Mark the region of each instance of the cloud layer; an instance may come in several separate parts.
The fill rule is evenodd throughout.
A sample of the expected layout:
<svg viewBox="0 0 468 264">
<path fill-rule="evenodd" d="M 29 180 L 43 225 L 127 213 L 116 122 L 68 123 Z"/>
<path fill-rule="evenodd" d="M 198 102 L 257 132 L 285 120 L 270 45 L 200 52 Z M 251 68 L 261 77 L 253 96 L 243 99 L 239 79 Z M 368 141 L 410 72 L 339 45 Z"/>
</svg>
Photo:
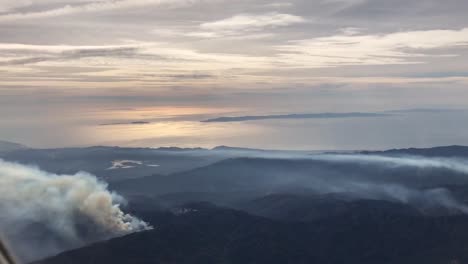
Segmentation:
<svg viewBox="0 0 468 264">
<path fill-rule="evenodd" d="M 387 109 L 420 108 L 462 108 L 467 94 L 468 31 L 467 2 L 462 0 L 385 1 L 341 0 L 294 0 L 273 2 L 265 0 L 56 0 L 33 1 L 29 0 L 8 0 L 0 2 L 0 102 L 1 127 L 24 127 L 32 124 L 17 113 L 24 113 L 26 108 L 35 107 L 33 113 L 64 112 L 65 108 L 86 111 L 85 107 L 99 108 L 102 102 L 94 102 L 99 98 L 115 99 L 109 108 L 128 107 L 135 108 L 147 106 L 149 97 L 157 104 L 188 105 L 192 107 L 221 107 L 246 109 L 248 115 L 276 112 L 337 112 L 374 112 Z M 21 142 L 16 133 L 0 132 L 0 138 Z M 74 118 L 75 124 L 84 122 Z"/>
<path fill-rule="evenodd" d="M 252 32 L 260 32 L 266 29 L 271 28 L 283 27 L 306 22 L 306 19 L 295 15 L 272 12 L 274 13 L 258 14 L 239 14 L 232 17 L 217 21 L 202 23 L 200 26 L 201 31 L 198 31 L 187 34 L 187 36 L 200 37 L 215 37 L 238 36 L 242 36 Z"/>
<path fill-rule="evenodd" d="M 37 19 L 70 15 L 84 13 L 118 10 L 121 9 L 135 8 L 149 6 L 160 6 L 164 5 L 167 7 L 189 5 L 196 1 L 190 0 L 120 0 L 116 1 L 110 0 L 96 0 L 94 1 L 74 1 L 78 4 L 67 4 L 58 8 L 48 9 L 42 11 L 20 12 L 13 12 L 2 15 L 0 15 L 0 22 L 4 22 L 20 20 L 26 20 Z M 32 1 L 25 1 L 17 3 L 12 3 L 8 1 L 2 10 L 8 11 L 15 7 L 28 6 L 32 5 Z"/>
</svg>

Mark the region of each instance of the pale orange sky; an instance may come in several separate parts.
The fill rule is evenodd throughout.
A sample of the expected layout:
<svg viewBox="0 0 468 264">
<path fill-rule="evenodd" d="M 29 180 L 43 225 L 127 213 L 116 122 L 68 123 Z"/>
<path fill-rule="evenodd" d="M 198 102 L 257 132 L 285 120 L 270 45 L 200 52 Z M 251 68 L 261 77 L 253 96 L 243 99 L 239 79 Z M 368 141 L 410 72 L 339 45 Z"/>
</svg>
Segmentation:
<svg viewBox="0 0 468 264">
<path fill-rule="evenodd" d="M 334 120 L 324 124 L 316 120 L 297 120 L 286 126 L 285 121 L 249 122 L 237 124 L 199 124 L 201 120 L 223 116 L 261 115 L 336 112 L 377 112 L 402 109 L 450 110 L 466 108 L 468 93 L 468 2 L 463 0 L 382 1 L 356 0 L 292 0 L 277 2 L 262 0 L 111 0 L 4 0 L 0 4 L 0 139 L 21 142 L 36 146 L 53 146 L 103 144 L 129 144 L 144 145 L 148 138 L 155 144 L 206 145 L 222 144 L 226 141 L 242 145 L 257 144 L 250 138 L 266 132 L 265 141 L 257 145 L 288 147 L 288 143 L 277 139 L 296 135 L 298 141 L 289 145 L 294 148 L 311 147 L 340 148 L 342 135 L 325 140 L 302 137 L 305 132 L 322 137 L 335 134 L 326 131 L 338 127 L 354 134 L 361 133 L 360 121 Z M 427 110 L 423 116 L 405 115 L 410 120 L 388 119 L 399 138 L 390 139 L 380 131 L 367 130 L 376 141 L 368 147 L 378 147 L 407 144 L 406 138 L 413 138 L 418 145 L 432 142 L 419 142 L 416 129 L 408 131 L 398 125 L 413 126 L 430 117 L 437 121 L 449 120 L 457 124 L 450 133 L 427 124 L 423 125 L 425 132 L 430 134 L 426 140 L 444 143 L 462 143 L 466 141 L 463 115 L 456 111 L 443 118 Z M 123 123 L 119 126 L 100 127 L 110 123 Z M 381 121 L 367 120 L 372 127 Z M 145 124 L 124 125 L 132 122 L 149 122 Z"/>
</svg>

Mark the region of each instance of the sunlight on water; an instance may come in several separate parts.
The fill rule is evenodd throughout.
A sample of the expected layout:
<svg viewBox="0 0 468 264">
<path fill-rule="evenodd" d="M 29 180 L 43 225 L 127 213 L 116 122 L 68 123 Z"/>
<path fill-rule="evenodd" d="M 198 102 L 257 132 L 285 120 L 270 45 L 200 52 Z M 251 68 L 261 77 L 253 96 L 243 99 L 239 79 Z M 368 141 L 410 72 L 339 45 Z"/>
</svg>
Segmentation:
<svg viewBox="0 0 468 264">
<path fill-rule="evenodd" d="M 153 147 L 166 146 L 189 147 L 211 147 L 222 145 L 245 147 L 279 149 L 314 150 L 352 149 L 361 148 L 376 149 L 385 148 L 385 145 L 397 147 L 408 145 L 424 147 L 424 142 L 430 141 L 437 145 L 450 145 L 452 141 L 468 143 L 465 134 L 461 130 L 447 128 L 455 127 L 460 119 L 465 118 L 465 114 L 450 118 L 448 114 L 435 114 L 429 115 L 413 114 L 406 116 L 396 115 L 390 117 L 335 119 L 264 120 L 258 121 L 215 123 L 205 123 L 198 121 L 164 121 L 145 124 L 126 124 L 99 126 L 87 126 L 79 130 L 83 136 L 82 142 L 89 145 L 115 145 L 137 147 Z M 420 128 L 423 124 L 431 128 L 423 131 Z M 442 132 L 451 136 L 449 137 L 440 137 Z M 348 140 L 352 136 L 352 141 Z"/>
<path fill-rule="evenodd" d="M 106 145 L 118 144 L 124 146 L 139 146 L 146 145 L 150 147 L 155 146 L 208 147 L 217 145 L 224 141 L 230 142 L 238 137 L 250 137 L 256 135 L 260 135 L 263 129 L 262 127 L 254 124 L 230 123 L 213 123 L 209 124 L 205 123 L 188 121 L 171 121 L 169 122 L 161 122 L 137 125 L 130 124 L 90 127 L 88 131 L 92 136 L 94 141 Z"/>
</svg>

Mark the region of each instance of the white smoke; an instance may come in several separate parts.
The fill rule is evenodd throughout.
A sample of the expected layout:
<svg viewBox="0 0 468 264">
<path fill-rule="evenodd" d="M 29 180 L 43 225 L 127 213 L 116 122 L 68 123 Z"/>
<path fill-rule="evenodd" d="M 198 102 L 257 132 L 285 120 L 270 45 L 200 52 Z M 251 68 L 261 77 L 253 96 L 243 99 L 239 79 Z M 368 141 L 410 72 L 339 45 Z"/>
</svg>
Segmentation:
<svg viewBox="0 0 468 264">
<path fill-rule="evenodd" d="M 354 194 L 356 197 L 368 199 L 386 200 L 408 204 L 418 209 L 422 212 L 437 213 L 443 214 L 450 213 L 459 213 L 468 214 L 468 206 L 455 198 L 450 191 L 444 188 L 435 188 L 423 190 L 420 190 L 398 184 L 390 184 L 386 183 L 382 184 L 378 184 L 361 181 L 354 182 L 340 181 L 328 185 L 323 183 L 316 192 L 334 193 L 333 192 Z"/>
<path fill-rule="evenodd" d="M 315 168 L 310 168 L 309 172 L 304 174 L 291 172 L 286 174 L 281 173 L 273 180 L 268 182 L 270 186 L 286 185 L 290 188 L 295 185 L 308 189 L 320 194 L 335 193 L 344 193 L 351 194 L 355 197 L 368 199 L 389 200 L 408 204 L 422 211 L 441 213 L 459 213 L 468 214 L 468 205 L 459 200 L 447 187 L 461 184 L 468 185 L 468 160 L 458 157 L 445 158 L 441 157 L 429 157 L 405 155 L 393 156 L 362 154 L 327 154 L 321 153 L 311 154 L 299 153 L 251 151 L 244 156 L 255 158 L 266 158 L 292 160 L 308 160 L 328 163 L 332 166 L 322 166 L 323 164 L 317 163 Z M 333 166 L 335 165 L 351 165 L 347 166 Z"/>
<path fill-rule="evenodd" d="M 220 150 L 215 150 L 219 153 L 223 153 L 226 157 L 245 157 L 258 158 L 275 159 L 310 160 L 341 163 L 368 164 L 374 164 L 387 167 L 410 167 L 424 169 L 445 169 L 460 173 L 468 174 L 468 160 L 458 157 L 452 157 L 448 158 L 440 157 L 429 157 L 410 155 L 389 156 L 389 155 L 345 153 L 344 154 L 310 153 L 306 152 L 282 151 L 232 150 L 228 151 Z"/>
<path fill-rule="evenodd" d="M 468 174 L 468 163 L 460 158 L 430 158 L 415 156 L 386 156 L 372 155 L 350 154 L 323 154 L 319 155 L 313 155 L 309 156 L 310 159 L 323 161 L 346 162 L 352 163 L 371 164 L 373 163 L 383 165 L 389 167 L 397 167 L 401 166 L 421 168 L 440 169 L 444 169 L 451 170 L 456 172 Z"/>
<path fill-rule="evenodd" d="M 74 175 L 58 175 L 45 172 L 37 168 L 6 162 L 0 159 L 0 231 L 4 233 L 11 242 L 19 255 L 27 260 L 57 253 L 62 250 L 80 246 L 86 243 L 143 230 L 150 228 L 148 224 L 132 215 L 126 214 L 121 210 L 120 205 L 126 201 L 118 194 L 108 191 L 107 185 L 88 173 L 81 172 Z"/>
<path fill-rule="evenodd" d="M 443 187 L 435 187 L 427 189 L 416 188 L 402 178 L 392 177 L 382 178 L 382 175 L 376 174 L 372 175 L 373 169 L 363 173 L 368 175 L 361 175 L 364 171 L 358 171 L 359 175 L 350 180 L 344 178 L 332 179 L 328 178 L 316 184 L 317 191 L 326 192 L 351 192 L 363 198 L 380 199 L 397 201 L 411 205 L 422 210 L 445 209 L 461 213 L 468 214 L 468 206 L 462 202 L 458 201 L 449 190 Z M 406 179 L 416 178 L 422 175 L 421 179 L 423 183 L 429 184 L 431 180 L 425 176 L 427 171 L 431 171 L 435 169 L 441 169 L 457 173 L 468 176 L 468 163 L 461 158 L 430 158 L 418 156 L 389 156 L 354 154 L 317 154 L 315 155 L 309 155 L 308 159 L 327 162 L 332 162 L 335 164 L 344 163 L 365 165 L 376 165 L 379 167 L 391 169 L 412 168 L 427 170 L 426 172 L 416 175 L 407 172 L 404 173 Z M 443 173 L 438 176 L 441 182 L 449 185 L 454 182 L 449 173 Z M 387 173 L 388 175 L 399 174 L 399 170 L 394 170 Z M 463 177 L 462 182 L 467 183 L 468 177 Z"/>
</svg>

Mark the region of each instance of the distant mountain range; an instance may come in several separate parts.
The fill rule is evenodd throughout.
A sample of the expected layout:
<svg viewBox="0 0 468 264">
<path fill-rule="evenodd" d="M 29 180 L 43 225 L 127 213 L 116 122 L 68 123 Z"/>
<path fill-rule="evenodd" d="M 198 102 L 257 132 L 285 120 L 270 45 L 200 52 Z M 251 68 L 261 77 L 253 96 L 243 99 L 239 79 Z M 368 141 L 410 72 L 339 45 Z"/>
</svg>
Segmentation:
<svg viewBox="0 0 468 264">
<path fill-rule="evenodd" d="M 383 151 L 364 151 L 360 153 L 366 154 L 370 154 L 393 155 L 403 154 L 412 155 L 416 155 L 430 157 L 468 157 L 468 147 L 462 146 L 452 145 L 454 146 L 446 146 L 427 148 L 414 148 L 398 149 L 394 149 Z"/>
<path fill-rule="evenodd" d="M 27 147 L 23 145 L 16 143 L 5 141 L 1 141 L 0 139 L 0 152 L 5 152 L 12 151 L 16 150 L 27 149 Z"/>
</svg>

